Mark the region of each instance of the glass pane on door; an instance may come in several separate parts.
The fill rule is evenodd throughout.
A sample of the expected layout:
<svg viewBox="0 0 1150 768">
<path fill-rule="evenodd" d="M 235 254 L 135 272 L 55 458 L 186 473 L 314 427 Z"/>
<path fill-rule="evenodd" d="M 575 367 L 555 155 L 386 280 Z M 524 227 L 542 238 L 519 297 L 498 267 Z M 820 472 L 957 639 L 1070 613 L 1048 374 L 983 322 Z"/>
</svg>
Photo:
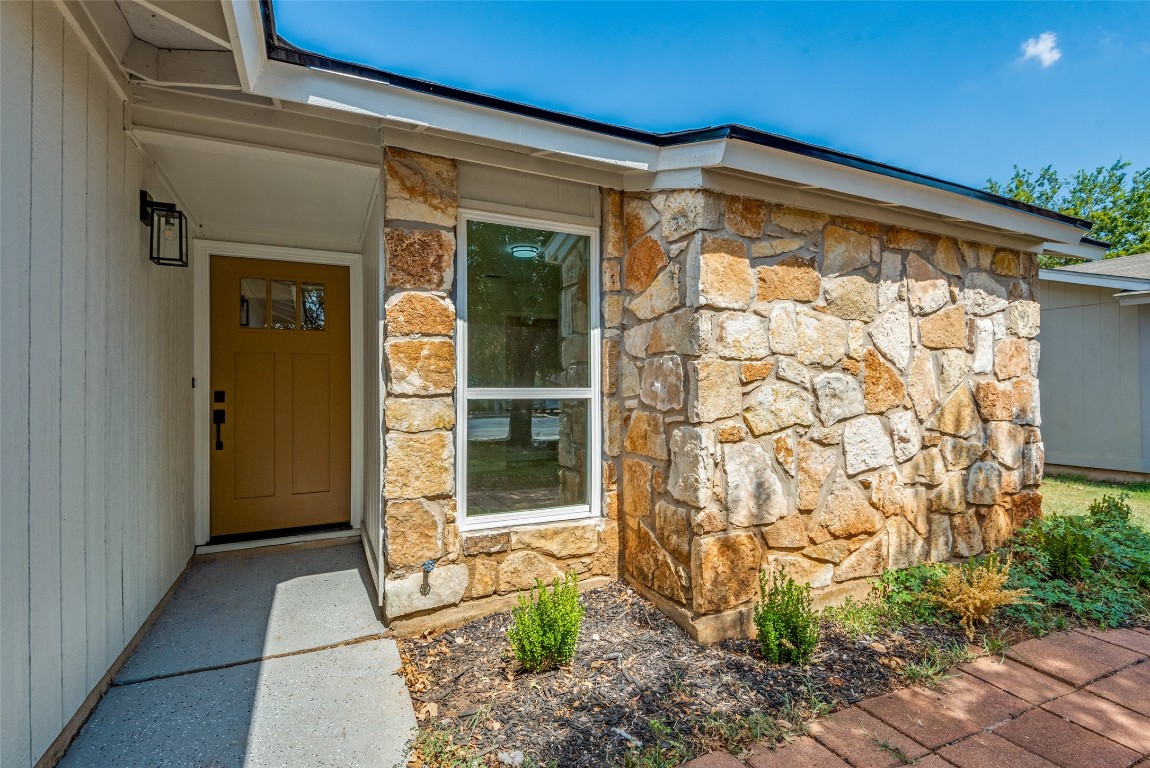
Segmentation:
<svg viewBox="0 0 1150 768">
<path fill-rule="evenodd" d="M 588 401 L 581 399 L 544 399 L 522 400 L 503 399 L 499 400 L 470 400 L 467 404 L 467 515 L 472 516 L 580 505 L 588 503 L 587 483 Z"/>
</svg>

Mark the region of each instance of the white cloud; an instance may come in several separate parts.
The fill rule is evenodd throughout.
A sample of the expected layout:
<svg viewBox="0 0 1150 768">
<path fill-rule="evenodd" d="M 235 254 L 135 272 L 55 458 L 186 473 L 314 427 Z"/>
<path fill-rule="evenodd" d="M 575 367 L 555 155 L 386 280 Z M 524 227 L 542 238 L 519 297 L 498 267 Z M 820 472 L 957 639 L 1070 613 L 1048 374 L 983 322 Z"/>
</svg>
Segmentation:
<svg viewBox="0 0 1150 768">
<path fill-rule="evenodd" d="M 1023 52 L 1023 60 L 1038 59 L 1043 68 L 1049 67 L 1062 57 L 1062 52 L 1057 46 L 1057 35 L 1052 32 L 1043 32 L 1036 38 L 1027 39 L 1020 47 Z"/>
</svg>

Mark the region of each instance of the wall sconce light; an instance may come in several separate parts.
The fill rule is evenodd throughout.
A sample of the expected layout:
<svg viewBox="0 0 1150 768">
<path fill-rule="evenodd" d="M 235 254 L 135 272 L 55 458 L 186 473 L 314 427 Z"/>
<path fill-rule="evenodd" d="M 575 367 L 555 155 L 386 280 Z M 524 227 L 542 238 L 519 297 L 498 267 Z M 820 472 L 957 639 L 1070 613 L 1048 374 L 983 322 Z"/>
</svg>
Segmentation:
<svg viewBox="0 0 1150 768">
<path fill-rule="evenodd" d="M 188 234 L 187 219 L 183 212 L 179 211 L 174 203 L 154 201 L 145 190 L 140 190 L 140 220 L 151 229 L 149 252 L 149 259 L 154 263 L 159 265 L 188 267 Z"/>
<path fill-rule="evenodd" d="M 513 256 L 520 259 L 532 259 L 536 257 L 539 251 L 539 246 L 528 244 L 518 244 L 512 245 L 510 249 Z"/>
</svg>

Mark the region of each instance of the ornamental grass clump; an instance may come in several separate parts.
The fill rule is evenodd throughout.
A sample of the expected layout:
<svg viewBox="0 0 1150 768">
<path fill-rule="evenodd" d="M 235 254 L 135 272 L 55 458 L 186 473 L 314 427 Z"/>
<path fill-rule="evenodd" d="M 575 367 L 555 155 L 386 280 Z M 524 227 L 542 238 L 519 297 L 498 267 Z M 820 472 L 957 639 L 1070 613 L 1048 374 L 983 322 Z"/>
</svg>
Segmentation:
<svg viewBox="0 0 1150 768">
<path fill-rule="evenodd" d="M 802 665 L 809 661 L 818 643 L 819 629 L 819 618 L 813 609 L 809 585 L 800 585 L 777 569 L 770 579 L 766 570 L 759 572 L 760 599 L 755 605 L 753 617 L 757 630 L 762 656 L 768 661 L 774 663 L 790 663 Z"/>
<path fill-rule="evenodd" d="M 979 560 L 972 560 L 957 566 L 949 566 L 937 583 L 934 593 L 934 602 L 958 617 L 968 639 L 973 640 L 976 622 L 987 624 L 995 610 L 1001 607 L 1024 602 L 1028 595 L 1027 589 L 1007 589 L 1005 586 L 1010 577 L 1011 560 L 1000 561 L 998 554 L 991 554 Z"/>
<path fill-rule="evenodd" d="M 549 590 L 539 578 L 529 595 L 520 595 L 518 608 L 513 611 L 512 622 L 507 634 L 515 658 L 528 671 L 546 671 L 570 663 L 573 657 L 585 611 L 580 599 L 576 574 L 569 572 L 561 579 L 557 577 Z"/>
</svg>

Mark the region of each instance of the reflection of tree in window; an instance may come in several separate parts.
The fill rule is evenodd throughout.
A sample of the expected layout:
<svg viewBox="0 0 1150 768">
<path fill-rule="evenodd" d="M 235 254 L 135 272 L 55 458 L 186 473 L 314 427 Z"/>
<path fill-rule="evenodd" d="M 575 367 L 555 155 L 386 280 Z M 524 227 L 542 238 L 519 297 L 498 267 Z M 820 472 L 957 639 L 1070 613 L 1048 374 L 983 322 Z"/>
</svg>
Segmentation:
<svg viewBox="0 0 1150 768">
<path fill-rule="evenodd" d="M 324 291 L 325 287 L 323 283 L 301 283 L 302 307 L 302 329 L 307 330 L 323 330 L 325 321 Z"/>
</svg>

